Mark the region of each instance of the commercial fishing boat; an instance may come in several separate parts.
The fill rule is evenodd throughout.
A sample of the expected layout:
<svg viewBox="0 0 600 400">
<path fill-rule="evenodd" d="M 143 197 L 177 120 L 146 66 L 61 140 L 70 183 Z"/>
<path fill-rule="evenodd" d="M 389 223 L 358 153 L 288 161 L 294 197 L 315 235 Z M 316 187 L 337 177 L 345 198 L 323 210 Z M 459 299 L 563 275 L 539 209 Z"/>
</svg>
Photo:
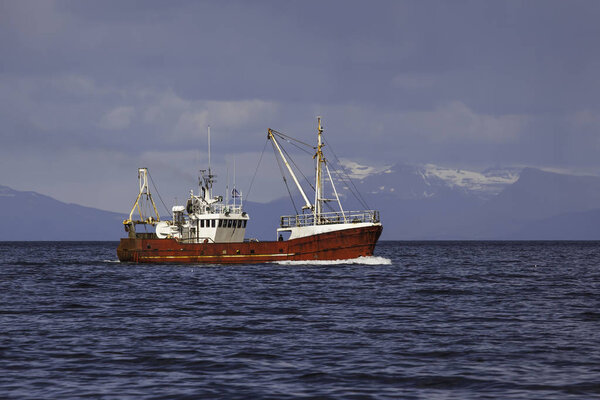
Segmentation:
<svg viewBox="0 0 600 400">
<path fill-rule="evenodd" d="M 162 222 L 148 186 L 148 169 L 138 168 L 139 193 L 129 216 L 123 223 L 129 237 L 121 239 L 117 251 L 120 262 L 147 263 L 239 264 L 294 260 L 340 260 L 372 255 L 382 229 L 378 211 L 372 210 L 354 211 L 344 211 L 323 151 L 323 128 L 318 117 L 317 146 L 313 148 L 316 167 L 314 188 L 315 196 L 312 204 L 301 185 L 279 141 L 304 143 L 272 129 L 268 129 L 268 139 L 288 171 L 303 198 L 304 203 L 301 213 L 281 217 L 275 241 L 260 241 L 256 239 L 245 239 L 245 232 L 251 217 L 244 211 L 241 193 L 234 188 L 231 201 L 213 195 L 214 176 L 210 167 L 210 127 L 208 132 L 209 152 L 209 169 L 201 172 L 198 194 L 192 190 L 185 204 L 172 207 L 172 219 Z M 332 187 L 335 199 L 325 198 L 324 183 L 325 174 Z M 339 210 L 327 211 L 324 207 L 332 208 L 328 203 L 337 202 Z M 144 207 L 154 212 L 154 216 L 144 217 Z M 137 209 L 140 219 L 132 219 Z M 150 225 L 154 231 L 147 232 Z M 140 226 L 145 228 L 142 233 Z"/>
</svg>

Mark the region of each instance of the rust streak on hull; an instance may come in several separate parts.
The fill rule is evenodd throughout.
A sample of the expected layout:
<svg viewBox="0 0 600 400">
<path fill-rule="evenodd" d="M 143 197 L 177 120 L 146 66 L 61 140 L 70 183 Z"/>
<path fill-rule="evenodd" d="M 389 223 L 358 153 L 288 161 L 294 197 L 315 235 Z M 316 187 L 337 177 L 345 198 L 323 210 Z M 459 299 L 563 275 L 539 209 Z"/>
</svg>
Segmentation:
<svg viewBox="0 0 600 400">
<path fill-rule="evenodd" d="M 365 256 L 371 256 L 382 230 L 381 224 L 367 227 L 348 229 L 283 241 L 228 243 L 198 243 L 188 244 L 180 242 L 175 239 L 166 239 L 122 238 L 117 249 L 117 254 L 120 261 L 137 263 L 218 264 L 237 264 L 260 263 L 287 260 L 326 260 L 349 259 Z"/>
</svg>

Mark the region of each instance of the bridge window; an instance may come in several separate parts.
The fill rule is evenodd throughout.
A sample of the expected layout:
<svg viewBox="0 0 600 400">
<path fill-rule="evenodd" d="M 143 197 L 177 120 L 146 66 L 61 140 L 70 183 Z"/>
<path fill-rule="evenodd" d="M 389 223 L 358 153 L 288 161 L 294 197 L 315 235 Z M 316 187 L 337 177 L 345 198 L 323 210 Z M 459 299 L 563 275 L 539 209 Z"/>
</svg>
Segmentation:
<svg viewBox="0 0 600 400">
<path fill-rule="evenodd" d="M 218 223 L 218 227 L 222 227 L 223 220 L 220 220 L 219 218 Z"/>
<path fill-rule="evenodd" d="M 242 220 L 238 220 L 237 223 L 237 227 L 240 228 L 242 224 Z"/>
<path fill-rule="evenodd" d="M 247 220 L 243 220 L 243 228 L 246 228 L 247 222 Z"/>
<path fill-rule="evenodd" d="M 215 228 L 215 223 L 216 223 L 215 219 L 212 219 L 211 222 L 212 228 Z"/>
<path fill-rule="evenodd" d="M 228 220 L 227 226 L 230 228 L 232 227 L 232 224 L 233 220 Z"/>
<path fill-rule="evenodd" d="M 200 227 L 203 228 L 204 228 L 205 224 L 205 220 L 201 219 L 203 220 L 200 220 Z"/>
</svg>

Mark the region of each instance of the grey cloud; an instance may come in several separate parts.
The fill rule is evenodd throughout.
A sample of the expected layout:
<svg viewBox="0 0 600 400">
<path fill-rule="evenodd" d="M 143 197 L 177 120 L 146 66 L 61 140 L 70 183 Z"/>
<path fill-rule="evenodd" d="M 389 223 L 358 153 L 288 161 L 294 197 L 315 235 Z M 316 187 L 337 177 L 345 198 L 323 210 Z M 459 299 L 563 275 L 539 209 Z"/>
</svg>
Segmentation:
<svg viewBox="0 0 600 400">
<path fill-rule="evenodd" d="M 90 74 L 101 83 L 169 86 L 184 98 L 229 100 L 258 98 L 270 101 L 313 101 L 317 97 L 324 102 L 367 102 L 384 107 L 411 107 L 413 97 L 417 96 L 422 107 L 457 100 L 484 112 L 511 113 L 570 107 L 597 102 L 598 80 L 594 78 L 600 58 L 594 48 L 600 29 L 596 23 L 600 6 L 592 2 L 524 2 L 421 2 L 417 3 L 389 2 L 376 3 L 304 2 L 229 3 L 225 6 L 214 3 L 180 2 L 122 2 L 106 3 L 58 2 L 55 9 L 26 7 L 31 13 L 21 10 L 19 20 L 30 14 L 33 20 L 26 24 L 8 24 L 6 37 L 17 37 L 3 46 L 6 53 L 5 68 L 14 73 L 24 71 L 48 73 L 54 71 Z M 442 77 L 424 93 L 400 89 L 391 84 L 398 74 L 432 73 Z M 48 19 L 55 22 L 38 24 L 47 28 L 29 30 L 31 24 Z"/>
<path fill-rule="evenodd" d="M 268 126 L 311 141 L 317 115 L 324 116 L 327 138 L 340 154 L 368 164 L 389 164 L 400 161 L 486 167 L 511 164 L 564 168 L 600 168 L 598 161 L 600 120 L 593 116 L 600 113 L 600 52 L 596 43 L 600 33 L 600 4 L 594 1 L 569 1 L 483 2 L 479 1 L 279 2 L 110 1 L 106 2 L 57 1 L 0 1 L 0 107 L 2 154 L 30 156 L 47 151 L 63 159 L 55 168 L 63 169 L 82 160 L 73 153 L 92 154 L 99 166 L 115 162 L 98 154 L 105 151 L 132 168 L 153 151 L 173 155 L 202 147 L 207 123 L 214 127 L 216 154 L 257 153 L 262 147 Z M 24 165 L 17 173 L 35 189 L 36 171 Z M 0 183 L 7 183 L 13 173 L 4 168 Z M 76 174 L 69 170 L 70 181 L 77 182 Z M 81 174 L 81 182 L 90 174 Z"/>
</svg>

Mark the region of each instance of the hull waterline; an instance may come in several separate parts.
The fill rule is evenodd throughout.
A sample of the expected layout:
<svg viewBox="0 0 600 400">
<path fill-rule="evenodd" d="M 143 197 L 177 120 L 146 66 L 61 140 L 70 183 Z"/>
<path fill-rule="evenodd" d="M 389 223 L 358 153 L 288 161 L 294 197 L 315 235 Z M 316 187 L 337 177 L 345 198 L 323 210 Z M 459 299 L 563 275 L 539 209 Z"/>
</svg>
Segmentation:
<svg viewBox="0 0 600 400">
<path fill-rule="evenodd" d="M 175 239 L 141 238 L 122 238 L 117 249 L 117 254 L 120 262 L 145 263 L 212 264 L 238 264 L 261 263 L 278 261 L 327 260 L 349 259 L 372 255 L 377 241 L 382 231 L 381 224 L 373 226 L 349 229 L 325 233 L 284 241 L 225 243 L 184 243 Z"/>
</svg>

